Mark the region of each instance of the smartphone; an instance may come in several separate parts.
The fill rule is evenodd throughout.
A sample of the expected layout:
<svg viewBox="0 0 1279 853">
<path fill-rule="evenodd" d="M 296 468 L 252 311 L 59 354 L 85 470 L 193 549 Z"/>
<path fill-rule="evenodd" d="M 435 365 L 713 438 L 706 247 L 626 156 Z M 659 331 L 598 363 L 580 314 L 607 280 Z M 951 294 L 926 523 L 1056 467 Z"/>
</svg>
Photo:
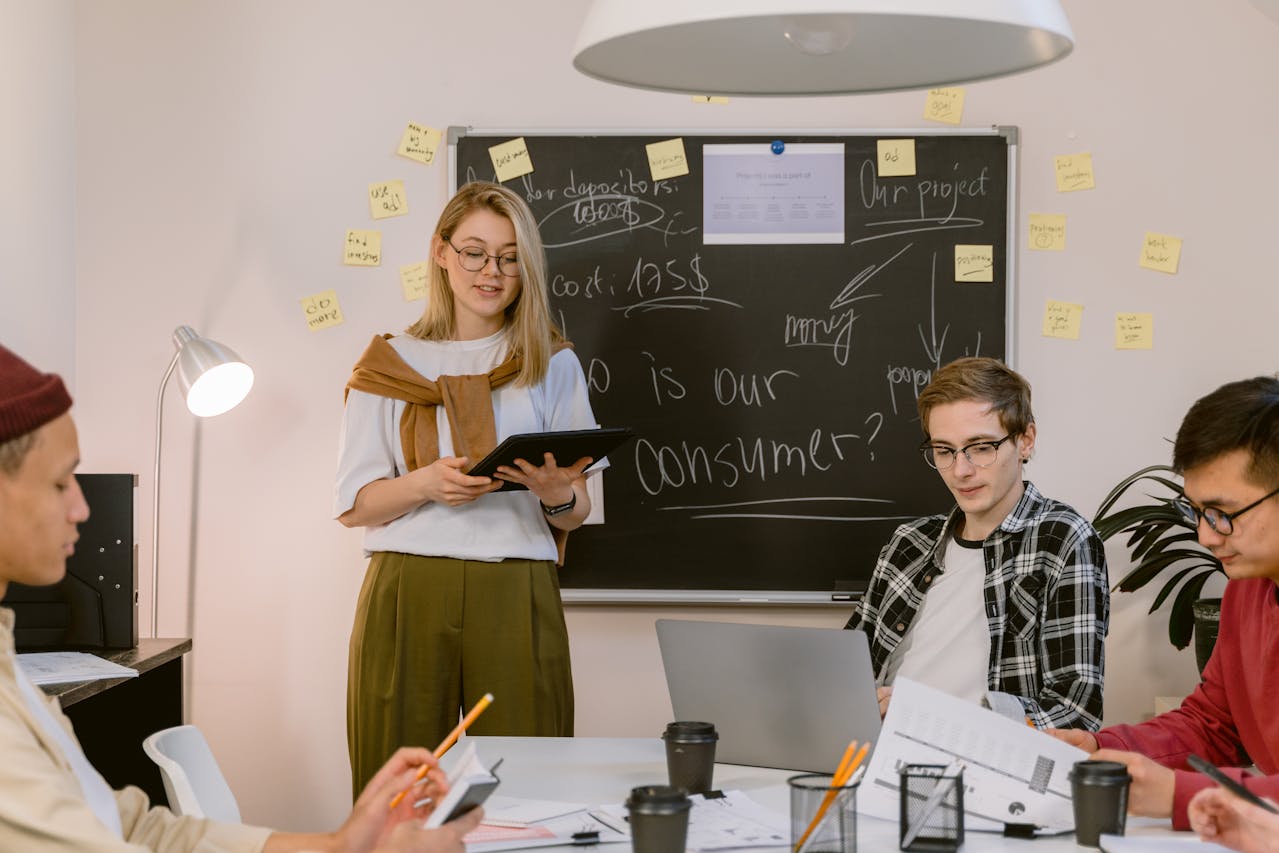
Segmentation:
<svg viewBox="0 0 1279 853">
<path fill-rule="evenodd" d="M 1197 771 L 1203 773 L 1238 797 L 1273 814 L 1279 814 L 1279 809 L 1272 804 L 1257 795 L 1204 759 L 1191 753 L 1187 759 L 1188 764 Z"/>
<path fill-rule="evenodd" d="M 454 804 L 440 823 L 446 823 L 464 815 L 484 803 L 498 786 L 500 780 L 494 779 L 492 781 L 478 782 L 469 784 L 463 794 Z"/>
</svg>

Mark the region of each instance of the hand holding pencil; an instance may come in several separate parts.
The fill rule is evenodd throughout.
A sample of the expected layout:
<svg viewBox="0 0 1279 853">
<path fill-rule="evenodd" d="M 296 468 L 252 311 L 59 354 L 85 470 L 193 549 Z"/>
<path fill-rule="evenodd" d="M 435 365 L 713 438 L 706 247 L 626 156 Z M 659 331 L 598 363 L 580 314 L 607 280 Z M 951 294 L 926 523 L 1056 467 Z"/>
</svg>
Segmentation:
<svg viewBox="0 0 1279 853">
<path fill-rule="evenodd" d="M 458 739 L 494 699 L 493 694 L 485 694 L 475 705 L 460 722 L 433 751 L 433 755 L 437 759 L 441 757 L 455 744 Z M 409 793 L 414 785 L 423 779 L 429 770 L 428 766 L 423 764 L 417 773 L 412 784 L 400 791 L 391 801 L 387 810 L 393 810 Z"/>
</svg>

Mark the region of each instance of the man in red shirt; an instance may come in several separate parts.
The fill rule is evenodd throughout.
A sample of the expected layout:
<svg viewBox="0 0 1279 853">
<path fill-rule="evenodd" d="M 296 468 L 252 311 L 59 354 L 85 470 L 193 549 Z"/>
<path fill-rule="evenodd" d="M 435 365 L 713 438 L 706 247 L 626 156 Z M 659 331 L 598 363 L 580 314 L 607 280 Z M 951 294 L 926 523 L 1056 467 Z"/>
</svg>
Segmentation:
<svg viewBox="0 0 1279 853">
<path fill-rule="evenodd" d="M 1177 507 L 1197 524 L 1198 540 L 1220 559 L 1229 580 L 1224 594 L 1218 639 L 1199 686 L 1178 708 L 1138 725 L 1114 725 L 1093 734 L 1075 730 L 1053 730 L 1057 737 L 1093 753 L 1092 758 L 1124 762 L 1132 775 L 1128 809 L 1135 815 L 1171 817 L 1175 829 L 1190 829 L 1186 806 L 1198 791 L 1214 785 L 1212 780 L 1187 768 L 1187 756 L 1197 753 L 1261 796 L 1279 796 L 1279 715 L 1274 710 L 1279 691 L 1279 497 L 1279 378 L 1261 377 L 1227 384 L 1194 403 L 1184 419 L 1174 444 L 1173 467 L 1183 475 L 1186 500 Z M 1252 776 L 1237 768 L 1252 761 L 1264 775 Z"/>
</svg>

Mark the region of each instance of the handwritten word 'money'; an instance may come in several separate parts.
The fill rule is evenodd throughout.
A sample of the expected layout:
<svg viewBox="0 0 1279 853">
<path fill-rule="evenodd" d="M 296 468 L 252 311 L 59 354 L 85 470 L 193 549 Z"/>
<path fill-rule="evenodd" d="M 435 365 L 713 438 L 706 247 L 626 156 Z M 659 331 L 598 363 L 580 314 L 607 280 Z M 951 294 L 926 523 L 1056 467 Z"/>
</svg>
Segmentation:
<svg viewBox="0 0 1279 853">
<path fill-rule="evenodd" d="M 865 160 L 859 172 L 860 201 L 865 209 L 871 210 L 877 207 L 889 208 L 902 204 L 918 205 L 920 218 L 928 218 L 930 204 L 936 209 L 949 209 L 941 221 L 945 222 L 956 214 L 960 197 L 977 198 L 988 194 L 989 167 L 982 167 L 977 176 L 957 177 L 949 179 L 921 179 L 914 182 L 914 187 L 898 182 L 881 185 L 876 174 L 874 161 Z M 958 171 L 960 164 L 955 163 L 952 170 Z"/>
<path fill-rule="evenodd" d="M 852 327 L 856 317 L 853 309 L 849 308 L 843 312 L 829 315 L 825 318 L 798 317 L 787 313 L 783 339 L 786 347 L 830 347 L 836 362 L 842 366 L 847 365 L 852 345 Z"/>
<path fill-rule="evenodd" d="M 676 445 L 656 445 L 642 438 L 635 443 L 636 469 L 641 486 L 648 495 L 656 496 L 665 489 L 699 485 L 715 485 L 731 489 L 748 477 L 757 476 L 762 483 L 773 477 L 789 474 L 804 476 L 811 470 L 826 471 L 846 458 L 842 444 L 860 438 L 858 434 L 832 432 L 819 427 L 812 430 L 806 446 L 760 437 L 749 440 L 743 437 L 734 437 L 712 449 L 683 441 Z"/>
</svg>

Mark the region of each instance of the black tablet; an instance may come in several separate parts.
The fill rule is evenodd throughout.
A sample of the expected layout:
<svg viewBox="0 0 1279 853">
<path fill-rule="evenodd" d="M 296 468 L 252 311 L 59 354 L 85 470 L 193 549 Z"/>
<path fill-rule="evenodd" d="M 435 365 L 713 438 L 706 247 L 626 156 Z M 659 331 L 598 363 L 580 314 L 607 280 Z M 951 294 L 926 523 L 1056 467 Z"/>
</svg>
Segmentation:
<svg viewBox="0 0 1279 853">
<path fill-rule="evenodd" d="M 634 436 L 630 428 L 597 428 L 593 429 L 519 434 L 509 437 L 498 445 L 493 451 L 467 471 L 468 475 L 493 477 L 499 466 L 515 467 L 514 460 L 521 458 L 535 465 L 542 465 L 545 452 L 552 452 L 558 466 L 570 466 L 580 458 L 589 457 L 593 460 L 592 466 L 611 451 Z M 500 491 L 521 490 L 527 487 L 504 480 Z"/>
</svg>

